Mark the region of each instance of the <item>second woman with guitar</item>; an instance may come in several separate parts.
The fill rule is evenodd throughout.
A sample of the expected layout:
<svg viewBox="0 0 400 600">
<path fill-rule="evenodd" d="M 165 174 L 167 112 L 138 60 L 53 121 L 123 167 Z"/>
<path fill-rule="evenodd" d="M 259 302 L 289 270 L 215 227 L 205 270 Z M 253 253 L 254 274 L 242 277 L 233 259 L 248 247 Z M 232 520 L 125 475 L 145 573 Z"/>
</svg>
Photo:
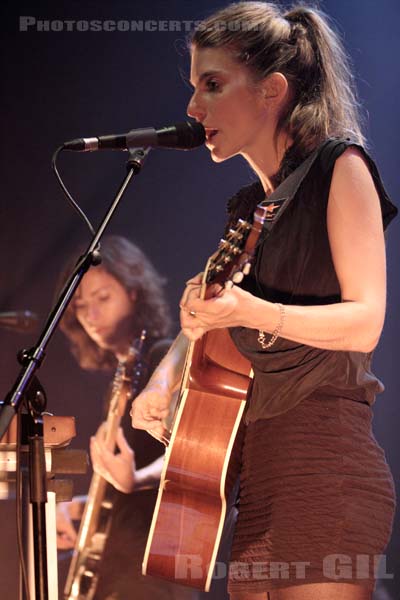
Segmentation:
<svg viewBox="0 0 400 600">
<path fill-rule="evenodd" d="M 170 583 L 141 576 L 141 565 L 164 455 L 163 446 L 146 433 L 131 430 L 128 414 L 130 402 L 125 412 L 124 404 L 144 386 L 151 372 L 168 349 L 171 340 L 166 339 L 171 323 L 163 288 L 163 280 L 139 248 L 126 239 L 118 236 L 107 236 L 101 243 L 102 263 L 86 273 L 63 320 L 62 328 L 81 367 L 97 371 L 115 372 L 105 412 L 107 419 L 91 439 L 90 448 L 91 459 L 95 471 L 88 496 L 74 498 L 71 503 L 64 503 L 57 508 L 58 548 L 75 548 L 64 594 L 65 600 L 128 600 L 132 597 L 136 600 L 188 600 L 193 597 L 191 591 Z M 71 520 L 80 520 L 83 512 L 83 526 L 77 534 Z"/>
</svg>

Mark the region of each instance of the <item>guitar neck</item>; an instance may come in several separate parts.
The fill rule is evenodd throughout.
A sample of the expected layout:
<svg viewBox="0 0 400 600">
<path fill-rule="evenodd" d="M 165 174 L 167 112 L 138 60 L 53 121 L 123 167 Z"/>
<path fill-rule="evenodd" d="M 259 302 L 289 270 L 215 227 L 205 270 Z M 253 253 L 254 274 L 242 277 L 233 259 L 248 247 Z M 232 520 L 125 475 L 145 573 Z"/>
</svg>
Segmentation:
<svg viewBox="0 0 400 600">
<path fill-rule="evenodd" d="M 82 517 L 73 555 L 70 566 L 64 591 L 65 598 L 69 600 L 81 598 L 79 590 L 81 586 L 85 587 L 84 579 L 84 573 L 91 571 L 94 565 L 100 562 L 111 523 L 111 516 L 112 502 L 107 497 L 107 492 L 110 487 L 107 481 L 97 473 L 93 473 Z M 113 384 L 106 421 L 102 426 L 104 430 L 104 442 L 109 451 L 114 452 L 116 447 L 116 437 L 127 402 L 131 396 L 131 382 L 125 373 L 125 367 L 117 371 Z M 92 598 L 97 584 L 97 576 L 95 568 L 90 579 L 90 594 L 81 597 Z M 89 560 L 92 567 L 85 568 Z M 92 553 L 92 561 L 88 558 Z"/>
<path fill-rule="evenodd" d="M 102 558 L 106 541 L 110 530 L 112 502 L 107 496 L 109 485 L 105 479 L 95 472 L 92 477 L 79 531 L 64 590 L 64 600 L 92 600 L 96 591 L 98 576 L 99 565 Z M 98 434 L 103 437 L 105 444 L 110 453 L 115 451 L 118 430 L 128 402 L 137 391 L 142 373 L 141 358 L 147 331 L 143 330 L 137 346 L 132 346 L 131 358 L 125 363 L 119 363 L 113 380 L 107 416 L 106 420 Z"/>
</svg>

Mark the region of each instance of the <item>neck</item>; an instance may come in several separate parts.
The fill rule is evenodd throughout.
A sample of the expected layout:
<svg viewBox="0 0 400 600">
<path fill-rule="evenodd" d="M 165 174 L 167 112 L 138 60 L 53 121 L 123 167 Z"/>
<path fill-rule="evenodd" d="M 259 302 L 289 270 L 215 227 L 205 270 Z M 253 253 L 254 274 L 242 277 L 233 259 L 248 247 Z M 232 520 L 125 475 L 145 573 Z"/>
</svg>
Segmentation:
<svg viewBox="0 0 400 600">
<path fill-rule="evenodd" d="M 292 143 L 292 139 L 287 134 L 281 131 L 273 140 L 269 148 L 263 144 L 260 148 L 256 148 L 248 153 L 243 153 L 244 157 L 256 173 L 260 180 L 266 196 L 270 195 L 274 190 L 274 177 L 278 172 L 285 153 Z"/>
<path fill-rule="evenodd" d="M 132 340 L 124 340 L 114 346 L 111 350 L 118 362 L 124 362 L 131 356 L 132 348 Z"/>
</svg>

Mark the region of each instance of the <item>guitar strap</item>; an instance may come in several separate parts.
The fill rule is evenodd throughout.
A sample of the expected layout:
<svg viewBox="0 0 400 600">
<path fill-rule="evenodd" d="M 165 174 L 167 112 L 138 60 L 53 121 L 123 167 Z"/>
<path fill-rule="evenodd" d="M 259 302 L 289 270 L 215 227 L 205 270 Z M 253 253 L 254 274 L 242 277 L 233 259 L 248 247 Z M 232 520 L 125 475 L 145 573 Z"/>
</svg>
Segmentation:
<svg viewBox="0 0 400 600">
<path fill-rule="evenodd" d="M 339 140 L 329 139 L 316 149 L 280 184 L 268 198 L 258 205 L 267 209 L 264 225 L 264 230 L 260 237 L 258 245 L 262 243 L 271 232 L 295 196 L 300 186 L 310 170 L 316 159 L 322 152 L 336 144 Z"/>
</svg>

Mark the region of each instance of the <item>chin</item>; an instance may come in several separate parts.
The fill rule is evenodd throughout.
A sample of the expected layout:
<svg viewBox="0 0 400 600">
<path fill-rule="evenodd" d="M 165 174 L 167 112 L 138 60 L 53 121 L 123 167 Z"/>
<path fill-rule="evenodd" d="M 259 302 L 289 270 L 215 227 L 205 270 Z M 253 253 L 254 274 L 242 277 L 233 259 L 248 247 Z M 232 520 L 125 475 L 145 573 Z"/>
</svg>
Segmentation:
<svg viewBox="0 0 400 600">
<path fill-rule="evenodd" d="M 213 162 L 218 163 L 224 162 L 227 158 L 214 155 L 215 154 L 211 153 L 211 158 Z"/>
<path fill-rule="evenodd" d="M 219 153 L 217 149 L 212 149 L 214 150 L 210 150 L 211 158 L 215 163 L 220 163 L 225 161 L 233 157 L 237 153 L 224 154 L 220 152 Z"/>
</svg>

